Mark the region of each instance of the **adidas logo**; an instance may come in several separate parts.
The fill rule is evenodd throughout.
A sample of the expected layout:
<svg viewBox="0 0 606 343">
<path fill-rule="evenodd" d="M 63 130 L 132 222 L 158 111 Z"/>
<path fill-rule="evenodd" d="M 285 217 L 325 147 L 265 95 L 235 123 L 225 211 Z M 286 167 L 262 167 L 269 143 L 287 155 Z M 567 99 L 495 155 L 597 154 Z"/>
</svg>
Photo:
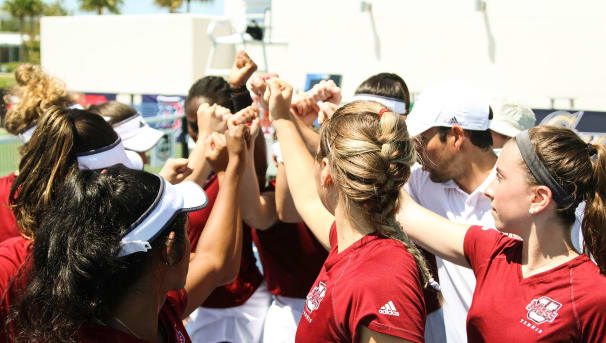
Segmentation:
<svg viewBox="0 0 606 343">
<path fill-rule="evenodd" d="M 452 125 L 459 124 L 458 119 L 457 121 L 456 117 L 452 117 L 449 121 L 448 123 Z"/>
<path fill-rule="evenodd" d="M 380 308 L 379 313 L 382 314 L 397 316 L 399 316 L 399 312 L 396 309 L 392 301 L 390 301 Z"/>
</svg>

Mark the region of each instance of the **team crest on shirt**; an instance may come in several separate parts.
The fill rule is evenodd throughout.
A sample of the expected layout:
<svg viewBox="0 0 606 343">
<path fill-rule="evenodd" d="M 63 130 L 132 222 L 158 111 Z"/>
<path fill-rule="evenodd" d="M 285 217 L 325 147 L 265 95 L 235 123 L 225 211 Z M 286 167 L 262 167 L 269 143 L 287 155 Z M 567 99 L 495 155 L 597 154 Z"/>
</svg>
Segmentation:
<svg viewBox="0 0 606 343">
<path fill-rule="evenodd" d="M 542 296 L 539 298 L 535 298 L 526 306 L 526 310 L 528 310 L 527 317 L 529 319 L 535 323 L 540 324 L 547 322 L 553 322 L 558 315 L 558 311 L 562 306 L 562 304 L 546 296 Z"/>
<path fill-rule="evenodd" d="M 322 282 L 319 282 L 318 286 L 314 287 L 311 292 L 307 295 L 306 300 L 306 307 L 309 312 L 311 312 L 319 308 L 321 302 L 326 294 L 326 284 Z"/>
</svg>

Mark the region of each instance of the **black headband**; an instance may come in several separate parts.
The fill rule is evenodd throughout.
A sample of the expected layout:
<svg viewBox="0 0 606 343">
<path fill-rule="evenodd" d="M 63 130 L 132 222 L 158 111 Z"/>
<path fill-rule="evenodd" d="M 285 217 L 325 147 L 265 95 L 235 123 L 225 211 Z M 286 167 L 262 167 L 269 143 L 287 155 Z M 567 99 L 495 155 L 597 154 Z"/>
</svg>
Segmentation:
<svg viewBox="0 0 606 343">
<path fill-rule="evenodd" d="M 515 138 L 522 157 L 529 170 L 539 184 L 549 187 L 552 192 L 553 199 L 560 205 L 564 207 L 574 204 L 575 198 L 569 195 L 555 180 L 541 161 L 533 148 L 528 131 L 528 130 L 519 133 Z"/>
</svg>

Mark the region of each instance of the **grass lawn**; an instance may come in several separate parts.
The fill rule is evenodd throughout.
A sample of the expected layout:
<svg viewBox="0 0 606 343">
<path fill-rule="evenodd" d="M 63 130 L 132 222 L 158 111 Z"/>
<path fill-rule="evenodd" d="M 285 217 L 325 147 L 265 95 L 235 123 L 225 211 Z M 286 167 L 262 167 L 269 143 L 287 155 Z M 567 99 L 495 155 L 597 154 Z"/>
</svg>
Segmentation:
<svg viewBox="0 0 606 343">
<path fill-rule="evenodd" d="M 13 75 L 12 74 L 8 74 L 2 73 L 4 74 L 0 75 L 0 88 L 9 88 L 15 85 L 16 82 Z"/>
</svg>

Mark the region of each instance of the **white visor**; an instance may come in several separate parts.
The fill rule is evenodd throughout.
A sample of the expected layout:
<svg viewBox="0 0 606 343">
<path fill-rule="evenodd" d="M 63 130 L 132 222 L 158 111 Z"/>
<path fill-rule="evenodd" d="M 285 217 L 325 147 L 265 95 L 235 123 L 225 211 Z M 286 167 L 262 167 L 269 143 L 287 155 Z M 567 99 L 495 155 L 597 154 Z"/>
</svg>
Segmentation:
<svg viewBox="0 0 606 343">
<path fill-rule="evenodd" d="M 139 156 L 129 155 L 125 151 L 120 138 L 118 138 L 115 142 L 108 146 L 94 150 L 78 154 L 77 159 L 80 170 L 97 170 L 111 167 L 120 164 L 130 169 L 142 170 L 142 162 Z"/>
<path fill-rule="evenodd" d="M 141 114 L 139 113 L 133 116 L 113 125 L 113 127 L 116 132 L 122 138 L 125 149 L 131 150 L 139 152 L 144 152 L 150 149 L 157 144 L 160 139 L 164 134 L 162 131 L 151 128 L 144 120 Z"/>
<path fill-rule="evenodd" d="M 21 133 L 20 132 L 19 136 L 23 143 L 28 143 L 32 136 L 37 126 L 38 125 L 34 125 Z"/>
<path fill-rule="evenodd" d="M 151 249 L 151 242 L 164 230 L 179 213 L 195 211 L 203 208 L 208 204 L 208 199 L 202 188 L 197 184 L 191 181 L 182 182 L 176 185 L 170 184 L 161 177 L 157 176 L 162 181 L 156 198 L 152 204 L 131 226 L 131 231 L 122 238 L 120 242 L 121 247 L 118 256 L 120 257 L 132 254 L 138 252 L 145 252 Z"/>
<path fill-rule="evenodd" d="M 392 111 L 399 114 L 403 114 L 403 115 L 407 113 L 407 109 L 406 104 L 402 101 L 397 99 L 375 95 L 369 94 L 357 94 L 353 97 L 352 101 L 374 101 L 380 103 Z"/>
</svg>

